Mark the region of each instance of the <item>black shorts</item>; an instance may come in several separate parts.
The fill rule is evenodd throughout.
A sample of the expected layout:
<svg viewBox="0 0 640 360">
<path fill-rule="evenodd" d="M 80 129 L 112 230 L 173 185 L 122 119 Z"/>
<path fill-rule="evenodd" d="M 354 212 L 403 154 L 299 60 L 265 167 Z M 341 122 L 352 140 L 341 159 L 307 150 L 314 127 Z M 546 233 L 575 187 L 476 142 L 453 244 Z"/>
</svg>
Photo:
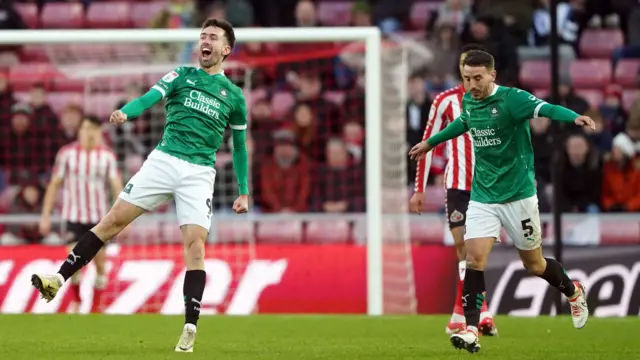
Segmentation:
<svg viewBox="0 0 640 360">
<path fill-rule="evenodd" d="M 63 232 L 63 238 L 66 242 L 68 244 L 74 243 L 79 241 L 84 234 L 92 229 L 96 224 L 84 224 L 80 223 L 66 222 L 64 231 Z"/>
<path fill-rule="evenodd" d="M 446 191 L 445 206 L 449 228 L 451 229 L 465 225 L 466 221 L 466 214 L 470 199 L 470 192 L 456 189 L 447 189 Z"/>
</svg>

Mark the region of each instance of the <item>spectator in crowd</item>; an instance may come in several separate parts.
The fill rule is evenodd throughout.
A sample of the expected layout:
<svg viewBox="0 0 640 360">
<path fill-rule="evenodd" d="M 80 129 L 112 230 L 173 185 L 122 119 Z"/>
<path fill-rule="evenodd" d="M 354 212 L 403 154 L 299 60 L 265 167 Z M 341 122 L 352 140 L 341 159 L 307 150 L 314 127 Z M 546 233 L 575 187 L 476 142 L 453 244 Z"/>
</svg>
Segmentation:
<svg viewBox="0 0 640 360">
<path fill-rule="evenodd" d="M 293 108 L 292 115 L 293 118 L 291 126 L 298 142 L 298 148 L 302 151 L 311 159 L 317 162 L 324 162 L 325 156 L 324 156 L 326 144 L 329 134 L 326 128 L 320 127 L 314 112 L 308 104 L 304 103 L 299 103 Z"/>
<path fill-rule="evenodd" d="M 274 133 L 275 143 L 273 157 L 264 159 L 261 163 L 260 169 L 261 193 L 261 201 L 265 212 L 307 212 L 310 192 L 310 178 L 311 164 L 304 154 L 297 149 L 295 135 L 290 129 L 282 129 Z"/>
<path fill-rule="evenodd" d="M 439 23 L 436 28 L 429 41 L 429 48 L 434 52 L 434 58 L 433 62 L 429 67 L 431 76 L 428 83 L 430 91 L 437 92 L 441 92 L 449 88 L 453 87 L 459 77 L 458 63 L 459 51 L 459 38 L 455 32 L 453 27 L 448 23 Z"/>
<path fill-rule="evenodd" d="M 600 154 L 606 154 L 611 150 L 613 139 L 612 133 L 606 125 L 601 113 L 597 110 L 591 109 L 584 113 L 593 119 L 595 123 L 595 130 L 588 128 L 584 128 L 584 132 L 585 131 L 592 145 L 596 147 Z"/>
<path fill-rule="evenodd" d="M 429 116 L 432 101 L 426 91 L 426 75 L 423 71 L 411 75 L 408 82 L 409 88 L 408 94 L 409 96 L 406 113 L 407 119 L 407 145 L 409 149 L 414 144 L 421 142 Z M 409 184 L 413 184 L 416 173 L 416 166 L 407 166 L 407 175 Z M 453 62 L 457 61 L 457 55 Z"/>
<path fill-rule="evenodd" d="M 372 26 L 372 18 L 371 7 L 366 0 L 359 0 L 354 3 L 351 14 L 351 26 L 360 27 L 365 27 Z"/>
<path fill-rule="evenodd" d="M 526 43 L 527 36 L 531 26 L 532 15 L 534 10 L 534 1 L 493 0 L 475 0 L 473 6 L 475 14 L 480 17 L 489 16 L 493 17 L 504 33 L 509 35 L 513 39 L 514 43 L 521 45 Z"/>
<path fill-rule="evenodd" d="M 273 147 L 272 135 L 275 130 L 281 126 L 280 121 L 273 116 L 273 112 L 270 104 L 267 99 L 262 98 L 255 100 L 249 109 L 251 113 L 251 121 L 250 123 L 252 136 L 256 139 L 256 153 L 261 154 L 270 154 Z"/>
<path fill-rule="evenodd" d="M 474 18 L 469 27 L 469 31 L 463 35 L 463 44 L 474 43 L 481 44 L 485 49 L 495 57 L 495 68 L 497 72 L 497 80 L 501 85 L 510 86 L 517 84 L 518 74 L 518 57 L 515 45 L 505 26 L 501 21 L 488 16 Z"/>
<path fill-rule="evenodd" d="M 590 107 L 587 101 L 581 96 L 576 94 L 569 80 L 561 78 L 558 88 L 559 100 L 557 103 L 559 105 L 567 108 L 574 111 L 579 114 L 584 114 Z M 544 100 L 548 102 L 552 101 L 548 95 Z"/>
<path fill-rule="evenodd" d="M 353 121 L 349 121 L 351 122 L 346 123 L 343 129 L 342 138 L 344 142 L 348 152 L 354 164 L 359 164 L 363 163 L 364 151 L 364 140 L 365 138 L 364 129 L 361 123 Z"/>
<path fill-rule="evenodd" d="M 31 120 L 32 110 L 28 104 L 21 103 L 17 103 L 11 108 L 12 115 L 9 131 L 2 134 L 2 138 L 0 142 L 0 159 L 4 168 L 8 175 L 9 183 L 13 185 L 19 185 L 37 178 L 47 166 L 45 157 L 38 156 L 45 153 L 44 145 L 41 140 L 42 135 L 35 130 Z"/>
<path fill-rule="evenodd" d="M 362 110 L 365 109 L 365 86 L 366 84 L 364 71 L 358 71 L 356 76 L 355 85 L 347 91 L 343 105 L 343 110 L 346 121 L 353 121 L 361 124 L 365 124 L 365 112 Z"/>
<path fill-rule="evenodd" d="M 603 171 L 602 205 L 604 211 L 613 212 L 635 212 L 640 211 L 640 158 L 638 158 L 633 141 L 624 133 L 620 133 L 613 139 L 613 147 L 611 153 L 606 155 Z"/>
<path fill-rule="evenodd" d="M 445 0 L 440 5 L 437 11 L 432 14 L 434 15 L 430 20 L 427 30 L 429 33 L 443 24 L 446 24 L 451 27 L 456 38 L 461 35 L 468 23 L 472 15 L 470 0 Z M 456 63 L 457 59 L 453 62 Z"/>
<path fill-rule="evenodd" d="M 628 115 L 622 104 L 622 88 L 618 85 L 614 84 L 607 86 L 604 92 L 604 97 L 603 102 L 598 108 L 604 119 L 608 127 L 614 136 L 625 130 Z"/>
<path fill-rule="evenodd" d="M 305 104 L 310 107 L 318 121 L 321 125 L 318 130 L 323 133 L 340 134 L 343 118 L 340 109 L 336 104 L 325 99 L 322 80 L 319 73 L 312 71 L 304 71 L 300 73 L 298 81 L 298 87 L 296 95 L 297 104 Z"/>
<path fill-rule="evenodd" d="M 29 93 L 29 104 L 32 109 L 32 114 L 33 124 L 41 129 L 45 132 L 49 132 L 57 127 L 58 121 L 57 116 L 47 101 L 47 91 L 43 83 L 36 83 L 31 86 Z"/>
<path fill-rule="evenodd" d="M 110 128 L 112 145 L 113 150 L 117 155 L 120 161 L 124 160 L 127 156 L 146 156 L 158 143 L 162 136 L 164 123 L 163 119 L 164 115 L 160 116 L 156 116 L 153 111 L 146 111 L 133 121 L 126 122 L 120 126 Z M 143 95 L 143 89 L 138 83 L 129 83 L 125 88 L 124 97 L 115 104 L 115 109 L 120 109 L 127 103 Z"/>
<path fill-rule="evenodd" d="M 311 27 L 320 26 L 317 18 L 316 7 L 312 0 L 299 0 L 295 8 L 296 27 Z"/>
<path fill-rule="evenodd" d="M 6 72 L 0 71 L 0 129 L 4 130 L 3 128 L 10 122 L 11 114 L 11 109 L 15 102 L 13 92 L 9 84 Z"/>
<path fill-rule="evenodd" d="M 61 110 L 59 121 L 60 125 L 59 127 L 60 131 L 57 137 L 58 141 L 58 149 L 67 144 L 76 140 L 78 131 L 83 118 L 83 108 L 76 104 L 70 103 Z"/>
<path fill-rule="evenodd" d="M 569 136 L 565 144 L 565 164 L 562 179 L 562 188 L 559 194 L 564 212 L 598 212 L 600 207 L 602 176 L 600 159 L 597 151 L 591 146 L 584 134 L 577 133 Z"/>
<path fill-rule="evenodd" d="M 532 145 L 534 149 L 534 163 L 536 180 L 539 197 L 539 208 L 541 212 L 550 212 L 550 208 L 551 184 L 552 180 L 551 175 L 551 168 L 554 146 L 554 138 L 551 130 L 551 119 L 544 117 L 535 118 L 530 121 Z"/>
<path fill-rule="evenodd" d="M 342 139 L 336 138 L 332 138 L 327 142 L 326 151 L 327 164 L 318 167 L 313 177 L 314 185 L 314 193 L 312 197 L 314 203 L 312 207 L 315 211 L 333 213 L 356 212 L 360 212 L 365 210 L 364 201 L 364 175 L 361 167 L 355 165 L 349 160 L 349 156 L 346 145 Z"/>
<path fill-rule="evenodd" d="M 192 0 L 170 0 L 167 4 L 166 8 L 159 12 L 157 16 L 152 21 L 150 27 L 152 28 L 169 29 L 188 28 L 196 26 L 195 19 L 195 7 Z M 188 63 L 191 59 L 191 54 L 192 44 L 166 43 L 157 43 L 152 45 L 154 55 L 158 61 L 179 61 Z M 178 54 L 177 59 L 174 57 Z"/>
<path fill-rule="evenodd" d="M 576 51 L 578 44 L 579 26 L 577 22 L 575 8 L 578 5 L 567 3 L 557 3 L 557 23 L 559 39 L 563 43 L 571 45 Z M 533 14 L 533 26 L 530 33 L 529 41 L 529 45 L 541 47 L 549 45 L 549 38 L 551 29 L 550 6 L 550 0 L 538 0 L 538 7 Z"/>
<path fill-rule="evenodd" d="M 28 214 L 39 215 L 42 207 L 43 191 L 41 187 L 35 182 L 31 182 L 21 187 L 16 196 L 9 209 L 9 212 L 15 214 Z M 39 242 L 41 238 L 37 223 L 24 223 L 22 224 L 13 224 L 6 227 L 7 232 L 0 236 L 0 244 L 5 245 L 16 245 L 29 243 L 33 244 Z"/>
</svg>

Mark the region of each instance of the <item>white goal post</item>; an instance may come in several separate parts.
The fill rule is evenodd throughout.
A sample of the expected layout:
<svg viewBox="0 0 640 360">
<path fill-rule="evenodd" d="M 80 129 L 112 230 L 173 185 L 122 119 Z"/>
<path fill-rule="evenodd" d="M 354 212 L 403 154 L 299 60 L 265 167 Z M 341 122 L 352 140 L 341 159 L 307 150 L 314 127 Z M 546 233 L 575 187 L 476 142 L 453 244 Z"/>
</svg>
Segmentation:
<svg viewBox="0 0 640 360">
<path fill-rule="evenodd" d="M 367 245 L 367 311 L 369 315 L 383 315 L 383 264 L 382 171 L 382 162 L 379 157 L 371 154 L 379 154 L 382 148 L 381 119 L 381 33 L 377 27 L 334 27 L 330 28 L 241 28 L 235 29 L 238 42 L 316 42 L 329 41 L 336 42 L 361 41 L 365 43 L 365 76 L 366 86 L 365 109 L 366 153 L 371 155 L 366 157 L 366 205 L 367 219 L 366 223 Z M 92 30 L 36 30 L 0 31 L 0 43 L 5 45 L 89 43 L 151 43 L 192 42 L 199 37 L 199 29 L 158 29 Z"/>
</svg>

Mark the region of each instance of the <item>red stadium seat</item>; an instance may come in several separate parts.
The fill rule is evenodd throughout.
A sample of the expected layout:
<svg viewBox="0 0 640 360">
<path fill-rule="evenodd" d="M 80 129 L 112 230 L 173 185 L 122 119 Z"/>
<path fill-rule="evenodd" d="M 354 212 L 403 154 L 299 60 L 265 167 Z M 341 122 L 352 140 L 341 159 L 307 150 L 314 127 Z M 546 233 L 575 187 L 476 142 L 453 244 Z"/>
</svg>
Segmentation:
<svg viewBox="0 0 640 360">
<path fill-rule="evenodd" d="M 351 11 L 353 3 L 351 2 L 320 2 L 317 7 L 318 16 L 318 20 L 324 25 L 333 26 L 346 26 L 350 24 L 351 18 Z"/>
<path fill-rule="evenodd" d="M 276 92 L 272 98 L 272 105 L 273 113 L 274 117 L 279 118 L 285 116 L 294 105 L 296 101 L 292 93 L 286 92 Z"/>
<path fill-rule="evenodd" d="M 410 21 L 413 28 L 421 30 L 425 29 L 427 24 L 431 17 L 431 11 L 438 9 L 442 2 L 415 2 L 412 6 L 410 13 Z"/>
<path fill-rule="evenodd" d="M 42 10 L 41 18 L 41 26 L 44 28 L 60 28 L 64 29 L 71 28 L 80 28 L 84 27 L 84 12 L 83 5 L 78 2 L 69 3 L 65 2 L 46 2 Z"/>
<path fill-rule="evenodd" d="M 115 44 L 111 46 L 111 51 L 115 56 L 115 60 L 119 62 L 132 63 L 143 63 L 145 64 L 151 61 L 153 55 L 151 47 L 147 44 Z"/>
<path fill-rule="evenodd" d="M 537 88 L 548 88 L 550 84 L 550 64 L 546 61 L 533 60 L 531 61 L 526 61 L 522 63 L 520 73 L 520 81 L 524 87 Z"/>
<path fill-rule="evenodd" d="M 106 119 L 115 109 L 118 102 L 119 101 L 124 98 L 124 95 L 121 93 L 112 92 L 114 93 L 100 93 L 88 95 L 85 99 L 85 104 L 84 108 L 87 113 L 94 114 L 103 119 Z"/>
<path fill-rule="evenodd" d="M 159 12 L 166 8 L 167 4 L 164 2 L 134 2 L 131 6 L 131 10 L 130 17 L 133 27 L 140 28 L 148 28 L 152 20 L 157 16 Z"/>
<path fill-rule="evenodd" d="M 55 113 L 60 113 L 61 110 L 69 104 L 73 104 L 82 106 L 84 102 L 83 101 L 83 93 L 75 92 L 50 92 L 47 97 L 47 101 L 50 106 Z"/>
<path fill-rule="evenodd" d="M 13 5 L 26 25 L 30 28 L 38 28 L 39 24 L 38 11 L 37 4 L 33 3 L 18 3 Z"/>
<path fill-rule="evenodd" d="M 43 63 L 34 64 L 28 63 L 30 64 L 19 64 L 11 67 L 9 73 L 9 82 L 11 83 L 13 90 L 18 91 L 28 90 L 30 86 L 35 83 L 42 82 L 48 87 L 50 85 L 53 78 L 60 75 L 52 65 Z"/>
<path fill-rule="evenodd" d="M 264 243 L 296 243 L 302 241 L 302 224 L 298 221 L 265 221 L 259 223 L 257 229 L 257 241 Z"/>
<path fill-rule="evenodd" d="M 77 79 L 65 77 L 54 78 L 52 86 L 54 91 L 73 92 L 81 92 L 85 90 L 86 80 L 82 79 Z"/>
<path fill-rule="evenodd" d="M 574 88 L 580 88 L 601 89 L 610 83 L 612 74 L 610 61 L 606 60 L 580 60 L 570 63 L 570 75 Z"/>
<path fill-rule="evenodd" d="M 255 230 L 254 223 L 250 221 L 218 221 L 215 225 L 217 229 L 217 241 L 226 243 L 235 242 L 253 242 L 255 239 Z"/>
<path fill-rule="evenodd" d="M 624 37 L 622 32 L 618 29 L 610 29 L 606 30 L 594 29 L 584 30 L 581 36 L 579 46 L 580 52 L 583 57 L 590 58 L 609 58 L 615 49 L 624 45 Z"/>
<path fill-rule="evenodd" d="M 591 107 L 596 108 L 602 103 L 603 97 L 603 92 L 599 90 L 593 90 L 577 89 L 575 93 L 581 96 L 588 102 Z"/>
<path fill-rule="evenodd" d="M 623 106 L 628 112 L 637 100 L 640 100 L 640 91 L 636 90 L 625 90 L 624 92 L 623 90 L 622 103 Z"/>
<path fill-rule="evenodd" d="M 348 221 L 329 221 L 319 220 L 317 221 L 311 221 L 307 224 L 305 240 L 311 243 L 325 243 L 348 242 L 351 238 L 351 227 Z"/>
<path fill-rule="evenodd" d="M 534 90 L 533 91 L 533 95 L 540 99 L 545 99 L 548 95 L 549 97 L 549 90 L 545 89 L 536 89 Z"/>
<path fill-rule="evenodd" d="M 87 86 L 93 91 L 107 91 L 111 92 L 115 91 L 119 92 L 124 90 L 129 84 L 137 84 L 142 86 L 143 91 L 149 90 L 144 82 L 144 75 L 140 74 L 121 74 L 123 75 L 103 76 L 87 80 Z"/>
<path fill-rule="evenodd" d="M 88 8 L 85 25 L 90 28 L 128 28 L 132 27 L 131 14 L 131 5 L 127 2 L 91 2 Z"/>
<path fill-rule="evenodd" d="M 67 53 L 65 54 L 68 58 L 67 62 L 74 64 L 85 62 L 91 62 L 98 63 L 107 59 L 111 60 L 111 47 L 107 44 L 70 44 L 67 49 Z"/>
<path fill-rule="evenodd" d="M 615 72 L 615 83 L 616 83 L 626 88 L 636 88 L 638 85 L 638 73 L 640 69 L 640 60 L 632 59 L 624 59 L 619 61 L 616 67 Z"/>
</svg>

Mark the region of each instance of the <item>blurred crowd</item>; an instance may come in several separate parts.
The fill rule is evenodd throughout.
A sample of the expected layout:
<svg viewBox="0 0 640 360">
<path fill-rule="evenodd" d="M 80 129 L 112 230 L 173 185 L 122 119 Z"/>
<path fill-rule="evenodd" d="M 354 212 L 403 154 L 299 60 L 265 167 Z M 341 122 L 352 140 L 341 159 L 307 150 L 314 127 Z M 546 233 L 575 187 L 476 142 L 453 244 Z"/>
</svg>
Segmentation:
<svg viewBox="0 0 640 360">
<path fill-rule="evenodd" d="M 365 210 L 364 131 L 365 72 L 361 45 L 327 43 L 293 44 L 239 43 L 229 60 L 250 66 L 230 66 L 226 74 L 246 90 L 250 116 L 249 144 L 254 210 L 262 212 L 361 212 Z M 382 31 L 384 49 L 405 49 L 408 53 L 407 147 L 421 141 L 434 95 L 459 83 L 457 60 L 459 48 L 468 43 L 480 43 L 495 56 L 499 85 L 519 86 L 539 95 L 539 91 L 522 81 L 521 65 L 528 60 L 545 61 L 549 56 L 549 0 L 447 0 L 441 1 L 373 0 L 344 1 L 326 0 L 238 0 L 216 1 L 171 0 L 158 2 L 154 12 L 145 13 L 144 22 L 133 19 L 127 26 L 162 28 L 198 27 L 205 17 L 225 18 L 237 27 L 379 26 Z M 640 98 L 624 96 L 640 88 L 640 65 L 631 80 L 635 88 L 613 82 L 598 90 L 599 97 L 586 99 L 572 84 L 572 76 L 561 76 L 559 104 L 597 120 L 596 131 L 582 131 L 541 118 L 531 120 L 541 211 L 551 210 L 551 169 L 554 145 L 562 145 L 564 174 L 559 192 L 564 212 L 640 212 Z M 95 112 L 87 100 L 78 100 L 69 93 L 86 94 L 86 88 L 46 77 L 27 82 L 11 70 L 17 66 L 39 66 L 51 59 L 29 47 L 0 47 L 0 195 L 0 212 L 39 214 L 44 191 L 57 149 L 73 140 L 84 113 Z M 594 28 L 620 34 L 621 43 L 605 55 L 610 67 L 640 56 L 640 3 L 636 0 L 570 0 L 558 4 L 558 25 L 562 44 L 560 55 L 564 62 L 587 58 L 581 43 L 582 35 Z M 118 128 L 105 125 L 105 141 L 117 151 L 125 179 L 134 173 L 161 137 L 164 123 L 162 105 L 158 105 L 138 119 Z M 17 2 L 3 1 L 0 5 L 0 29 L 47 28 L 55 19 L 44 14 L 54 1 Z M 214 200 L 217 211 L 230 211 L 236 192 L 228 136 L 219 156 Z M 114 100 L 97 113 L 106 120 L 108 113 L 143 93 L 155 81 L 144 77 L 124 84 L 107 98 Z M 166 55 L 173 61 L 185 62 L 194 59 L 189 46 L 184 44 L 156 44 L 148 52 L 157 58 Z M 441 188 L 446 153 L 434 159 L 429 184 Z M 89 10 L 100 1 L 78 1 L 87 15 L 81 27 L 90 27 Z M 36 238 L 35 229 L 22 226 L 9 230 L 21 233 L 22 238 Z M 415 165 L 408 164 L 406 189 L 413 188 Z"/>
</svg>

